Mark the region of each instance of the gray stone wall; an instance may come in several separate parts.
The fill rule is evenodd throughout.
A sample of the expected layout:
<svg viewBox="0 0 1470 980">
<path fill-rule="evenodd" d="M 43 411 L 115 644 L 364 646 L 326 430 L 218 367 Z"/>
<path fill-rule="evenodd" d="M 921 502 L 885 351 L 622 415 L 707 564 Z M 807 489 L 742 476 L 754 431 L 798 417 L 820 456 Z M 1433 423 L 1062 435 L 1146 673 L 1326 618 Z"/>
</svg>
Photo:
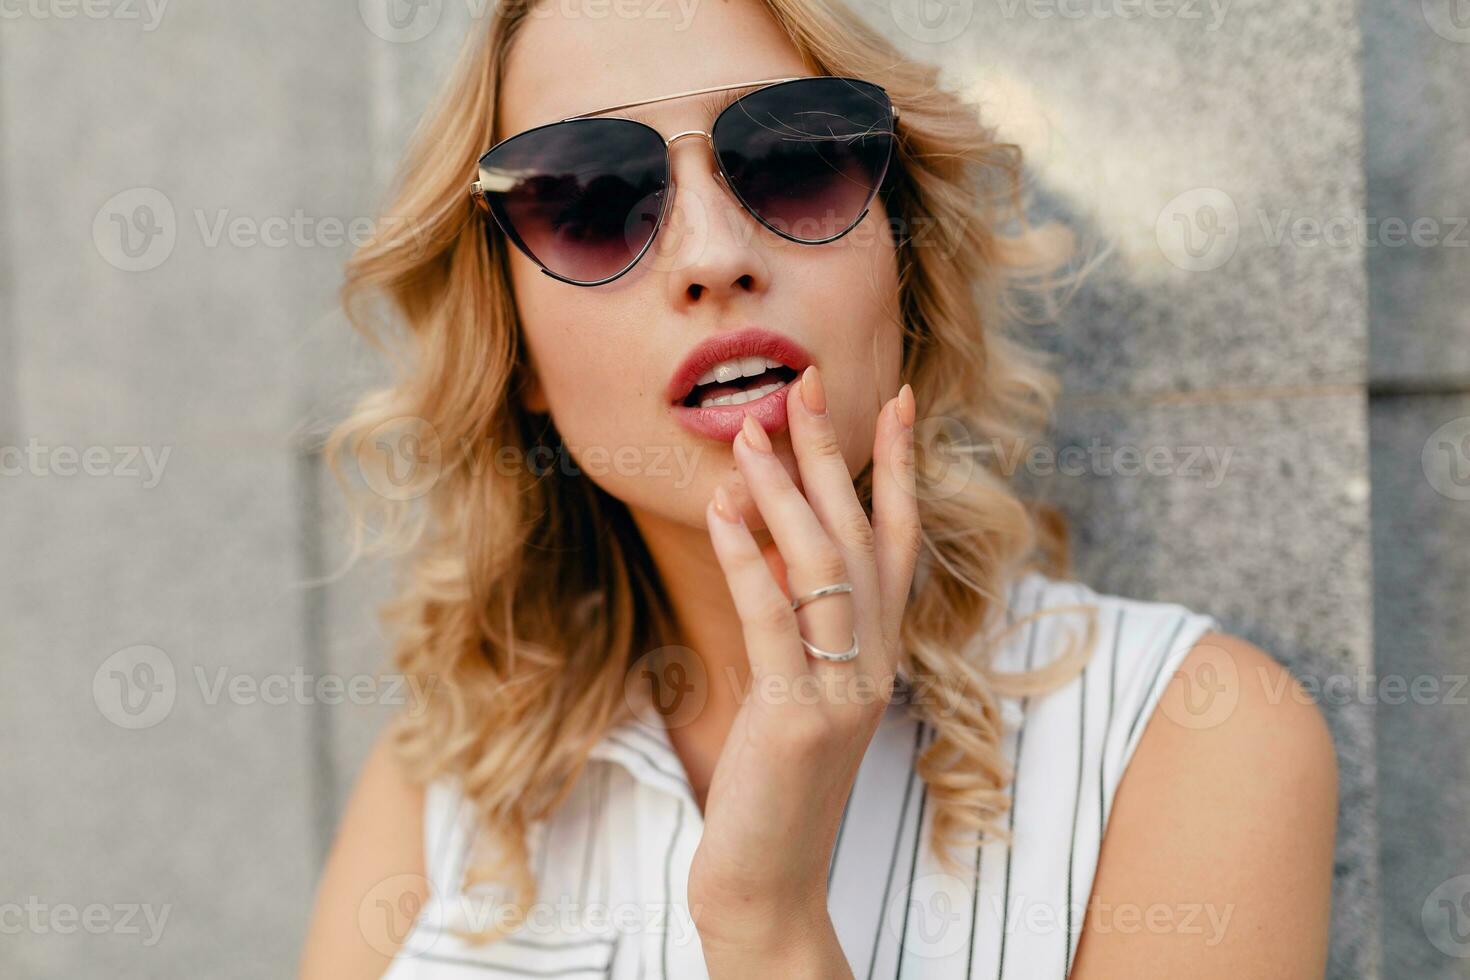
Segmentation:
<svg viewBox="0 0 1470 980">
<path fill-rule="evenodd" d="M 1470 11 L 1464 4 L 1426 0 L 1421 4 L 1366 3 L 1362 8 L 1366 193 L 1366 213 L 1378 222 L 1380 244 L 1368 250 L 1371 522 L 1375 594 L 1375 665 L 1380 678 L 1402 677 L 1420 685 L 1419 694 L 1385 693 L 1376 703 L 1384 977 L 1470 978 L 1470 697 L 1462 686 L 1470 665 L 1470 359 Z M 1419 244 L 1413 238 L 1414 223 L 1421 222 Z"/>
<path fill-rule="evenodd" d="M 1127 4 L 1020 2 L 955 7 L 974 18 L 957 39 L 945 20 L 893 17 L 920 52 L 939 52 L 1031 161 L 1037 218 L 1057 218 L 1075 229 L 1096 266 L 1060 321 L 1041 326 L 1038 338 L 1055 354 L 1066 386 L 1048 452 L 1027 457 L 1018 474 L 1068 515 L 1078 573 L 1104 591 L 1176 601 L 1217 615 L 1228 631 L 1248 638 L 1326 691 L 1329 679 L 1363 676 L 1373 669 L 1368 447 L 1368 300 L 1364 245 L 1314 242 L 1302 229 L 1353 216 L 1364 200 L 1363 117 L 1357 12 L 1351 4 L 1157 4 L 1124 18 Z M 1373 709 L 1353 700 L 1324 703 L 1339 751 L 1341 795 L 1330 972 L 1333 977 L 1373 977 L 1379 961 Z"/>
<path fill-rule="evenodd" d="M 26 906 L 28 926 L 0 944 L 0 972 L 8 976 L 282 976 L 292 971 L 319 866 L 353 775 L 387 707 L 304 686 L 300 677 L 369 678 L 387 651 L 371 612 L 387 586 L 382 569 L 360 568 L 320 588 L 342 559 L 340 506 L 314 448 L 323 429 L 376 369 L 333 308 L 350 222 L 370 218 L 408 133 L 468 28 L 473 4 L 427 3 L 394 29 L 375 4 L 111 4 L 90 8 L 41 0 L 0 21 L 0 443 L 23 468 L 0 478 L 0 665 L 1 794 L 0 902 Z M 1467 710 L 1453 680 L 1466 674 L 1465 539 L 1470 526 L 1470 249 L 1465 248 L 1470 22 L 1452 0 L 1402 4 L 964 0 L 941 7 L 863 0 L 862 10 L 909 51 L 940 63 L 1028 154 L 1037 217 L 1058 216 L 1106 251 L 1062 321 L 1036 328 L 1068 383 L 1051 444 L 1088 460 L 1079 473 L 1022 472 L 1070 515 L 1079 574 L 1105 591 L 1179 601 L 1213 613 L 1325 692 L 1347 679 L 1354 694 L 1323 698 L 1339 748 L 1342 785 L 1331 977 L 1470 977 Z M 1437 693 L 1396 705 L 1373 695 L 1388 676 L 1435 681 Z M 1389 218 L 1430 219 L 1418 243 L 1394 244 Z"/>
</svg>

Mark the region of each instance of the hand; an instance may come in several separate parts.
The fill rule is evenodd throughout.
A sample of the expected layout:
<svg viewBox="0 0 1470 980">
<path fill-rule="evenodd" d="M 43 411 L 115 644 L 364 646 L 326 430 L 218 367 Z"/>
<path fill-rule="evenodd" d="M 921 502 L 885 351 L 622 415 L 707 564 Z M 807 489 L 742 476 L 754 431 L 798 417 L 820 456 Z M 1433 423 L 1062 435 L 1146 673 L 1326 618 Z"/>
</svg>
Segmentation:
<svg viewBox="0 0 1470 980">
<path fill-rule="evenodd" d="M 706 947 L 726 949 L 745 943 L 786 943 L 807 929 L 830 931 L 826 900 L 827 871 L 841 814 L 864 754 L 889 701 L 899 656 L 899 633 L 921 540 L 913 468 L 913 393 L 907 384 L 880 412 L 874 442 L 873 517 L 871 524 L 855 492 L 826 403 L 815 365 L 787 390 L 787 414 L 802 487 L 798 489 L 752 417 L 732 447 L 740 472 L 773 540 L 764 553 L 721 486 L 706 511 L 710 535 L 740 617 L 752 681 L 717 761 L 705 806 L 705 828 L 688 880 L 690 905 Z M 849 662 L 829 662 L 807 655 L 800 638 L 828 651 L 848 650 L 855 630 L 860 654 Z M 853 593 L 824 596 L 792 611 L 790 598 L 838 582 L 851 582 Z"/>
</svg>

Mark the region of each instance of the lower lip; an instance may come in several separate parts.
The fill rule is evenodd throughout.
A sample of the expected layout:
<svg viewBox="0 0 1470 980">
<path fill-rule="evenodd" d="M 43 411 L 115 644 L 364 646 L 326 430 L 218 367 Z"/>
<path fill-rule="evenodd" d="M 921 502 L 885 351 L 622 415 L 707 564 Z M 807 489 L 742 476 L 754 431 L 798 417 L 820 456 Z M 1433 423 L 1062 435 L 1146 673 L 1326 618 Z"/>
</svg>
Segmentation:
<svg viewBox="0 0 1470 980">
<path fill-rule="evenodd" d="M 740 431 L 746 414 L 753 416 L 768 434 L 778 433 L 787 427 L 787 415 L 786 400 L 792 381 L 756 400 L 736 405 L 711 406 L 706 408 L 685 406 L 680 404 L 673 405 L 674 417 L 683 427 L 697 435 L 730 443 Z"/>
</svg>

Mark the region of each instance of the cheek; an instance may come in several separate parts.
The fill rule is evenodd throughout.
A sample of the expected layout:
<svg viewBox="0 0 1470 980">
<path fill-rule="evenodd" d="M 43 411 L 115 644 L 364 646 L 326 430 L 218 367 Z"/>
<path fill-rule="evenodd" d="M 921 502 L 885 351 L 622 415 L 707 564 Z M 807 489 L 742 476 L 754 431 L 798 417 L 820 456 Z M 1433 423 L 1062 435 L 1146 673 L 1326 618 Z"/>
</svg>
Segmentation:
<svg viewBox="0 0 1470 980">
<path fill-rule="evenodd" d="M 517 253 L 512 257 L 511 277 L 522 337 L 539 385 L 542 411 L 550 411 L 561 433 L 570 441 L 586 414 L 585 403 L 594 392 L 612 398 L 618 391 L 603 374 L 607 371 L 594 329 L 601 319 L 593 310 L 594 300 L 581 288 L 562 283 L 542 274 L 534 264 Z"/>
<path fill-rule="evenodd" d="M 529 269 L 513 269 L 512 276 L 522 333 L 543 401 L 564 441 L 579 452 L 608 454 L 626 453 L 656 437 L 657 413 L 653 411 L 658 386 L 647 331 L 633 311 L 650 309 L 649 300 L 630 290 L 621 292 L 609 288 L 587 289 L 555 281 L 525 261 Z"/>
<path fill-rule="evenodd" d="M 871 459 L 879 411 L 899 390 L 903 351 L 896 253 L 887 221 L 876 202 L 873 212 L 832 250 L 810 266 L 805 292 L 814 299 L 806 312 L 811 322 L 826 325 L 818 341 L 828 353 L 829 368 L 824 374 L 848 468 L 856 475 Z"/>
</svg>

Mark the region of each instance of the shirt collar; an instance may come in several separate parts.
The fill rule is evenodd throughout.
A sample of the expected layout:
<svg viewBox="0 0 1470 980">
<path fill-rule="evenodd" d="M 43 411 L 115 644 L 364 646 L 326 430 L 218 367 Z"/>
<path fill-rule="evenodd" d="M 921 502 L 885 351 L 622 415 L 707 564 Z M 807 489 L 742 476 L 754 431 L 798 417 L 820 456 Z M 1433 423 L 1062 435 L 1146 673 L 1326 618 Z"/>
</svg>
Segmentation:
<svg viewBox="0 0 1470 980">
<path fill-rule="evenodd" d="M 632 714 L 611 727 L 591 749 L 589 758 L 610 761 L 621 765 L 640 782 L 657 788 L 681 798 L 693 805 L 696 801 L 684 767 L 675 750 L 661 715 L 645 701 L 633 708 Z"/>
<path fill-rule="evenodd" d="M 624 767 L 638 781 L 676 796 L 697 807 L 696 799 L 685 769 L 672 743 L 664 717 L 653 705 L 645 688 L 633 684 L 629 693 L 631 713 L 608 729 L 589 751 L 589 758 L 614 762 Z M 885 709 L 885 720 L 908 711 L 908 699 L 901 693 L 893 698 Z M 901 671 L 900 682 L 907 683 Z M 640 695 L 634 695 L 632 691 L 645 691 Z"/>
<path fill-rule="evenodd" d="M 672 744 L 663 715 L 652 705 L 650 692 L 641 685 L 625 686 L 631 713 L 609 728 L 589 752 L 589 758 L 614 762 L 624 767 L 639 782 L 672 794 L 697 807 L 695 797 L 685 769 Z M 904 689 L 893 698 L 885 710 L 884 723 L 890 723 L 909 711 L 909 679 L 905 670 L 900 666 L 899 680 Z M 1011 579 L 1006 588 L 1007 611 L 1020 600 L 1023 588 L 1036 586 L 1043 579 L 1033 571 Z M 1007 702 L 1002 698 L 1002 709 Z"/>
</svg>

